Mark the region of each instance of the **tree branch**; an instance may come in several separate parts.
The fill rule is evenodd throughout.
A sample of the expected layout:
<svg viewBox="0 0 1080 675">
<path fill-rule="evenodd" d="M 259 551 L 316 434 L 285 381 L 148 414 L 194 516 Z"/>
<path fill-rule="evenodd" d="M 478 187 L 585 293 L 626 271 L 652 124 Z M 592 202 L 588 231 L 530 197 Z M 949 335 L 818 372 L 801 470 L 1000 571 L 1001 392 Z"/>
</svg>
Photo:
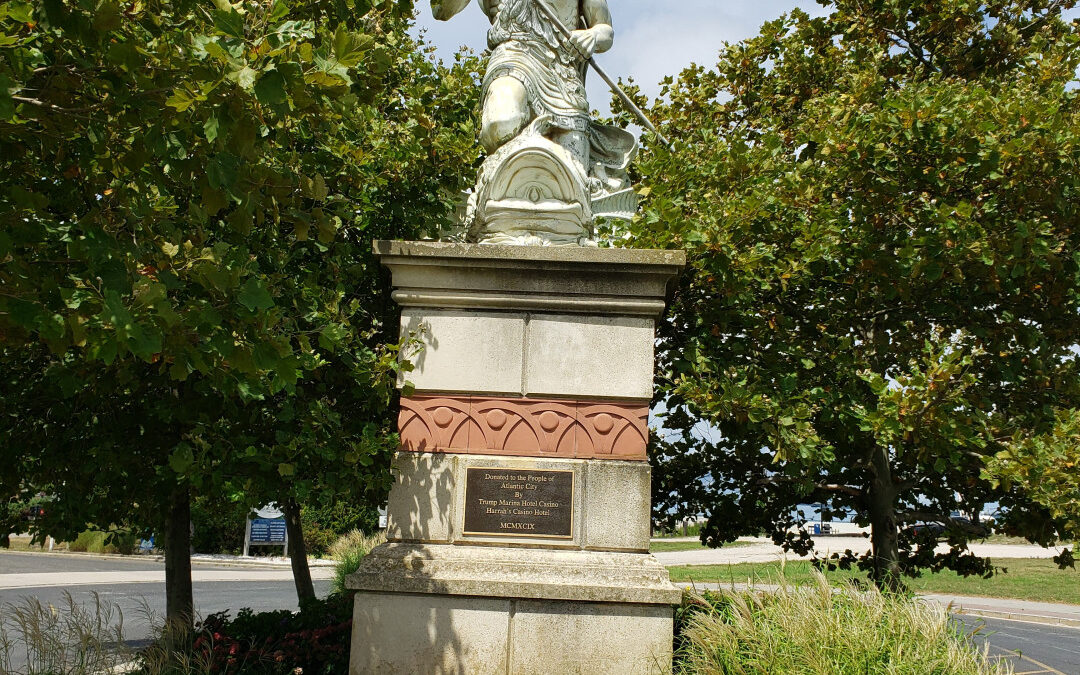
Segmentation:
<svg viewBox="0 0 1080 675">
<path fill-rule="evenodd" d="M 94 106 L 81 108 L 63 108 L 54 104 L 27 97 L 17 96 L 11 96 L 12 100 L 29 105 L 45 109 L 56 113 L 69 115 L 89 120 L 89 116 L 80 113 L 87 111 L 92 110 Z"/>
</svg>

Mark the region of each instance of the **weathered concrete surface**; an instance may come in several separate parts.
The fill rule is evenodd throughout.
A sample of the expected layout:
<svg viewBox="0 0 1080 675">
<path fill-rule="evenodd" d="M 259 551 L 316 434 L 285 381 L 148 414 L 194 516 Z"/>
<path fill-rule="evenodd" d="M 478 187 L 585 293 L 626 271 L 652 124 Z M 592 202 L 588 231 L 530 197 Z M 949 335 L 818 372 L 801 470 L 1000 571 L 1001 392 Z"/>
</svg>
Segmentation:
<svg viewBox="0 0 1080 675">
<path fill-rule="evenodd" d="M 357 591 L 352 658 L 352 673 L 642 673 L 670 671 L 673 607 L 682 597 L 661 565 L 649 554 L 650 470 L 645 458 L 646 413 L 652 394 L 654 328 L 665 307 L 670 285 L 686 262 L 683 252 L 391 242 L 376 242 L 375 253 L 393 274 L 395 301 L 403 308 L 402 332 L 418 331 L 425 346 L 420 354 L 405 354 L 417 367 L 399 383 L 413 385 L 402 414 L 404 452 L 396 459 L 397 481 L 389 499 L 389 542 L 369 554 L 346 584 Z M 617 437 L 628 429 L 634 433 L 633 444 Z M 466 477 L 472 481 L 471 501 L 465 502 Z M 591 448 L 587 457 L 576 454 L 578 446 Z M 529 500 L 529 489 L 545 496 Z M 466 512 L 473 534 L 465 533 Z"/>
<path fill-rule="evenodd" d="M 446 453 L 399 452 L 395 457 L 394 468 L 397 478 L 388 502 L 388 539 L 392 541 L 426 543 L 470 542 L 505 545 L 548 546 L 559 548 L 600 550 L 645 553 L 649 548 L 649 540 L 651 469 L 647 463 L 606 460 L 587 460 L 516 458 Z M 463 526 L 466 470 L 470 467 L 492 467 L 522 470 L 570 470 L 575 472 L 573 535 L 570 540 L 464 535 Z"/>
<path fill-rule="evenodd" d="M 393 470 L 396 475 L 395 483 L 390 492 L 387 507 L 388 540 L 409 541 L 452 542 L 454 535 L 455 516 L 460 499 L 455 499 L 455 494 L 459 489 L 459 483 L 456 477 L 456 463 L 452 456 L 426 453 L 398 452 L 394 459 Z"/>
<path fill-rule="evenodd" d="M 346 584 L 356 590 L 351 673 L 574 673 L 593 674 L 666 672 L 670 667 L 673 605 L 679 601 L 682 592 L 669 582 L 666 570 L 647 554 L 640 554 L 495 547 L 389 543 L 372 550 Z"/>
<path fill-rule="evenodd" d="M 633 464 L 605 461 L 586 462 L 586 507 L 583 511 L 584 528 L 582 545 L 585 549 L 606 550 L 633 550 L 648 551 L 651 528 L 651 469 L 647 467 L 634 468 Z"/>
<path fill-rule="evenodd" d="M 564 313 L 658 317 L 663 311 L 670 284 L 685 264 L 685 253 L 681 251 L 530 247 L 418 242 L 379 241 L 374 243 L 374 252 L 393 273 L 394 299 L 404 307 L 487 309 Z"/>
<path fill-rule="evenodd" d="M 512 622 L 510 641 L 513 647 L 510 672 L 523 675 L 545 675 L 553 673 L 640 674 L 669 673 L 671 669 L 673 620 L 671 608 L 652 605 L 577 603 L 557 603 L 545 601 L 518 601 Z"/>
<path fill-rule="evenodd" d="M 510 602 L 504 599 L 476 597 L 467 598 L 433 595 L 413 595 L 394 593 L 359 593 L 355 596 L 350 667 L 351 674 L 408 675 L 423 673 L 507 673 L 508 648 L 506 637 Z"/>
<path fill-rule="evenodd" d="M 526 338 L 526 314 L 404 308 L 401 319 L 401 335 L 418 331 L 423 348 L 407 355 L 415 370 L 400 373 L 399 386 L 409 381 L 418 391 L 435 392 L 480 392 L 496 394 L 519 394 L 523 388 L 524 370 L 524 346 Z"/>
<path fill-rule="evenodd" d="M 673 622 L 671 606 L 587 603 L 466 596 L 357 593 L 355 602 L 350 671 L 353 675 L 435 673 L 508 673 L 516 675 L 541 675 L 571 673 L 586 675 L 670 673 Z"/>
<path fill-rule="evenodd" d="M 378 547 L 365 557 L 358 571 L 347 578 L 346 587 L 364 591 L 517 598 L 590 602 L 618 602 L 667 605 L 678 603 L 682 593 L 670 582 L 667 570 L 648 554 L 569 550 L 388 542 Z"/>
<path fill-rule="evenodd" d="M 418 392 L 466 392 L 499 395 L 574 397 L 580 399 L 650 399 L 652 395 L 654 356 L 654 321 L 650 318 L 631 316 L 608 316 L 592 317 L 579 314 L 561 314 L 452 310 L 406 307 L 402 311 L 401 333 L 418 332 L 423 347 L 406 355 L 415 367 L 399 376 L 399 386 L 410 382 Z"/>
<path fill-rule="evenodd" d="M 628 398 L 651 399 L 653 391 L 654 347 L 654 327 L 652 319 L 633 317 L 585 317 L 578 315 L 533 315 L 528 323 L 525 350 L 524 396 L 569 396 L 577 398 Z"/>
<path fill-rule="evenodd" d="M 414 371 L 402 374 L 398 385 L 412 384 L 417 393 L 454 393 L 648 401 L 652 395 L 654 323 L 664 310 L 669 287 L 686 261 L 682 251 L 494 246 L 443 243 L 376 241 L 374 251 L 393 274 L 394 299 L 402 308 L 401 334 L 420 331 L 423 349 L 402 355 L 414 363 Z"/>
<path fill-rule="evenodd" d="M 380 240 L 373 243 L 373 252 L 382 257 L 396 256 L 443 261 L 463 260 L 478 263 L 492 260 L 535 264 L 546 263 L 553 265 L 566 264 L 603 265 L 607 264 L 626 265 L 667 265 L 680 267 L 686 265 L 685 251 L 675 250 L 569 247 L 533 247 L 486 245 L 446 242 Z"/>
</svg>

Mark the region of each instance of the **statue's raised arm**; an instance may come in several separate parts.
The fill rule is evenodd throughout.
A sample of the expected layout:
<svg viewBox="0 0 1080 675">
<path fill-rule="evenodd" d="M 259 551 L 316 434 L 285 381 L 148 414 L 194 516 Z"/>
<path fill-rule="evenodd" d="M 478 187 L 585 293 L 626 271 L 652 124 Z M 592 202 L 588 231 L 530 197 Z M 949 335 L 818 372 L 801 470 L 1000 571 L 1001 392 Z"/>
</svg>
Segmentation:
<svg viewBox="0 0 1080 675">
<path fill-rule="evenodd" d="M 468 6 L 471 0 L 431 0 L 431 6 L 434 17 L 438 20 L 449 20 L 462 11 Z"/>
</svg>

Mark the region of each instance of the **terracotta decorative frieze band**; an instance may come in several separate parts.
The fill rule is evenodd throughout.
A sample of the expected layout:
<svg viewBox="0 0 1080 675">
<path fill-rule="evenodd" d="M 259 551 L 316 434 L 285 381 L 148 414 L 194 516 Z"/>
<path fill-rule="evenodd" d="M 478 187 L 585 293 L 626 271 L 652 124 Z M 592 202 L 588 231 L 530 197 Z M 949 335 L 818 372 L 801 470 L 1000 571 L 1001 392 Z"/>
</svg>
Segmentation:
<svg viewBox="0 0 1080 675">
<path fill-rule="evenodd" d="M 569 401 L 516 398 L 423 396 L 402 397 L 398 424 L 403 450 L 419 452 L 456 452 L 510 456 L 552 457 L 590 459 L 647 460 L 648 404 Z"/>
</svg>

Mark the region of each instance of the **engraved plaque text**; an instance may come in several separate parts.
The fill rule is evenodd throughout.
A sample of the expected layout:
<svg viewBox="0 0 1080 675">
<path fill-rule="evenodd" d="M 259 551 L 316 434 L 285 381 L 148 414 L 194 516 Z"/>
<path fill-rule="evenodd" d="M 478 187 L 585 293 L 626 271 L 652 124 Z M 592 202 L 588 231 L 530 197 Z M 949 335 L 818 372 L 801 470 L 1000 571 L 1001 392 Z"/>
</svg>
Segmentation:
<svg viewBox="0 0 1080 675">
<path fill-rule="evenodd" d="M 567 470 L 540 470 L 509 468 L 467 467 L 464 516 L 464 534 L 469 535 L 561 538 L 570 539 L 573 535 L 573 512 L 574 472 Z"/>
</svg>

